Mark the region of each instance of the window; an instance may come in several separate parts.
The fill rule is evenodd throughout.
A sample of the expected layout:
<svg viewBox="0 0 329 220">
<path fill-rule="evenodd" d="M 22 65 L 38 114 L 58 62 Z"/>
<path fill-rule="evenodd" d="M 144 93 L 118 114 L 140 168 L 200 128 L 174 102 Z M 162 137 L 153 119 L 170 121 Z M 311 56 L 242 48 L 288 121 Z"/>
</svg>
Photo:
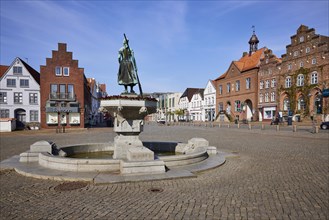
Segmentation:
<svg viewBox="0 0 329 220">
<path fill-rule="evenodd" d="M 25 88 L 29 87 L 29 80 L 27 79 L 20 79 L 20 87 L 25 87 Z"/>
<path fill-rule="evenodd" d="M 22 74 L 22 67 L 18 66 L 14 66 L 13 69 L 13 74 Z"/>
<path fill-rule="evenodd" d="M 276 79 L 274 78 L 272 79 L 271 80 L 271 86 L 272 88 L 276 86 Z"/>
<path fill-rule="evenodd" d="M 251 78 L 246 78 L 246 89 L 250 89 L 251 87 Z"/>
<path fill-rule="evenodd" d="M 237 112 L 241 112 L 241 104 L 240 100 L 236 100 L 235 103 L 235 111 Z"/>
<path fill-rule="evenodd" d="M 238 79 L 236 82 L 236 91 L 239 91 L 240 89 L 240 81 Z"/>
<path fill-rule="evenodd" d="M 263 103 L 263 94 L 260 94 L 259 97 L 259 103 Z"/>
<path fill-rule="evenodd" d="M 303 74 L 299 74 L 297 77 L 297 86 L 303 86 L 304 84 L 304 75 Z"/>
<path fill-rule="evenodd" d="M 0 92 L 0 103 L 7 103 L 7 92 Z"/>
<path fill-rule="evenodd" d="M 288 98 L 285 98 L 283 102 L 283 110 L 285 111 L 289 111 L 290 109 L 290 102 Z"/>
<path fill-rule="evenodd" d="M 265 102 L 269 102 L 269 93 L 265 93 Z"/>
<path fill-rule="evenodd" d="M 9 118 L 9 109 L 0 109 L 0 118 Z"/>
<path fill-rule="evenodd" d="M 269 88 L 270 81 L 268 80 L 266 80 L 265 84 L 265 88 Z"/>
<path fill-rule="evenodd" d="M 36 110 L 30 110 L 30 121 L 33 122 L 37 122 L 38 120 L 38 111 Z"/>
<path fill-rule="evenodd" d="M 291 70 L 292 69 L 292 65 L 290 64 L 288 64 L 288 70 Z"/>
<path fill-rule="evenodd" d="M 272 73 L 272 69 L 269 69 L 268 72 L 269 75 L 273 74 Z"/>
<path fill-rule="evenodd" d="M 219 93 L 221 96 L 222 92 L 222 85 L 219 85 Z"/>
<path fill-rule="evenodd" d="M 302 60 L 300 63 L 300 67 L 304 67 L 304 64 Z"/>
<path fill-rule="evenodd" d="M 291 86 L 291 78 L 289 75 L 287 78 L 286 76 L 285 83 L 285 88 L 290 88 Z"/>
<path fill-rule="evenodd" d="M 271 102 L 275 102 L 275 92 L 271 92 Z"/>
<path fill-rule="evenodd" d="M 56 84 L 51 84 L 50 87 L 50 97 L 52 98 L 56 98 L 57 97 L 58 89 L 58 85 Z"/>
<path fill-rule="evenodd" d="M 312 64 L 316 64 L 317 63 L 316 58 L 313 58 L 312 60 Z"/>
<path fill-rule="evenodd" d="M 230 83 L 227 83 L 227 93 L 230 93 L 230 89 L 231 85 Z"/>
<path fill-rule="evenodd" d="M 55 72 L 56 76 L 61 76 L 62 74 L 62 68 L 58 66 L 56 67 L 55 68 Z"/>
<path fill-rule="evenodd" d="M 268 57 L 265 62 L 267 65 L 269 61 Z"/>
<path fill-rule="evenodd" d="M 295 51 L 294 54 L 294 56 L 298 56 L 299 52 L 297 51 Z"/>
<path fill-rule="evenodd" d="M 299 98 L 297 102 L 297 110 L 302 111 L 304 111 L 306 107 L 306 104 L 303 96 L 299 97 Z"/>
<path fill-rule="evenodd" d="M 14 95 L 14 103 L 17 104 L 22 104 L 23 103 L 23 99 L 22 92 L 15 92 Z"/>
<path fill-rule="evenodd" d="M 29 96 L 29 103 L 32 104 L 38 104 L 38 94 L 36 93 L 30 93 Z"/>
<path fill-rule="evenodd" d="M 317 72 L 313 72 L 311 76 L 311 84 L 317 84 L 318 82 L 318 76 Z"/>
<path fill-rule="evenodd" d="M 260 81 L 260 89 L 263 89 L 264 87 L 264 81 Z"/>
<path fill-rule="evenodd" d="M 304 36 L 302 36 L 299 38 L 299 42 L 304 42 Z"/>
<path fill-rule="evenodd" d="M 220 104 L 219 102 L 218 111 L 220 112 L 224 110 L 222 101 Z"/>
<path fill-rule="evenodd" d="M 63 75 L 65 76 L 69 76 L 69 67 L 63 67 Z"/>
<path fill-rule="evenodd" d="M 16 87 L 16 79 L 7 79 L 7 87 Z"/>
<path fill-rule="evenodd" d="M 310 52 L 310 48 L 308 46 L 305 51 L 307 52 L 305 53 L 309 53 Z"/>
</svg>

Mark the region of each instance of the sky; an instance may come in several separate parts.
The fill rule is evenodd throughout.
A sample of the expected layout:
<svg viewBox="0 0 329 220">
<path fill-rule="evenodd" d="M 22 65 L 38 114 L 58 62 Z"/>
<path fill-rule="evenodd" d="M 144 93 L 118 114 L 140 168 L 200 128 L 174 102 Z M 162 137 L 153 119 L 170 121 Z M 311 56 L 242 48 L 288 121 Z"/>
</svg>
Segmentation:
<svg viewBox="0 0 329 220">
<path fill-rule="evenodd" d="M 106 84 L 108 95 L 117 95 L 123 92 L 124 87 L 117 84 L 118 62 L 118 51 L 122 45 L 124 32 L 128 37 L 130 46 L 134 51 L 138 70 L 138 74 L 144 93 L 161 92 L 183 92 L 187 88 L 205 88 L 208 80 L 217 78 L 227 70 L 232 61 L 240 59 L 243 52 L 249 50 L 248 42 L 253 32 L 252 26 L 255 26 L 255 32 L 260 42 L 258 48 L 266 47 L 272 50 L 274 54 L 280 57 L 285 54 L 286 46 L 290 44 L 290 37 L 295 34 L 299 26 L 303 24 L 311 28 L 315 28 L 317 34 L 329 36 L 329 1 L 325 0 L 274 1 L 270 0 L 254 1 L 200 1 L 196 0 L 184 1 L 137 1 L 108 1 L 92 0 L 67 1 L 61 0 L 53 1 L 31 0 L 0 0 L 0 32 L 1 30 L 0 65 L 10 65 L 17 56 L 26 61 L 36 70 L 40 72 L 40 65 L 45 65 L 47 58 L 51 58 L 52 50 L 58 50 L 58 43 L 66 43 L 68 51 L 73 52 L 73 58 L 79 61 L 79 67 L 83 68 L 87 78 L 95 78 L 97 82 Z M 138 92 L 137 85 L 134 89 Z"/>
</svg>

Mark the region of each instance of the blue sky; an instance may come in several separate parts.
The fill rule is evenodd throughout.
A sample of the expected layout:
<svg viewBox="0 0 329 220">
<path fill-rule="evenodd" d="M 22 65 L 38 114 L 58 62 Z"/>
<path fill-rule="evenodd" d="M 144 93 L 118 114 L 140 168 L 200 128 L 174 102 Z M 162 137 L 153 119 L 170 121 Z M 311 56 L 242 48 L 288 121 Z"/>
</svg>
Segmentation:
<svg viewBox="0 0 329 220">
<path fill-rule="evenodd" d="M 182 92 L 188 87 L 195 87 L 204 88 L 209 79 L 214 79 L 226 71 L 232 61 L 240 58 L 243 52 L 249 49 L 248 41 L 252 34 L 252 26 L 256 26 L 256 33 L 260 41 L 259 48 L 266 46 L 272 50 L 279 57 L 285 53 L 286 45 L 290 44 L 290 36 L 295 34 L 298 27 L 303 24 L 316 29 L 316 33 L 328 36 L 329 6 L 328 0 L 296 1 L 147 1 L 89 1 L 85 0 L 75 1 L 1 0 L 1 31 L 0 64 L 9 66 L 16 56 L 25 60 L 39 72 L 41 65 L 45 65 L 46 58 L 51 56 L 51 50 L 57 50 L 58 42 L 67 43 L 68 51 L 73 51 L 73 58 L 79 60 L 79 66 L 85 69 L 85 77 L 94 77 L 98 82 L 107 84 L 107 91 L 111 96 L 123 92 L 123 87 L 117 85 L 118 57 L 118 49 L 122 46 L 123 32 L 127 35 L 131 47 L 135 53 L 139 76 L 144 92 Z"/>
</svg>

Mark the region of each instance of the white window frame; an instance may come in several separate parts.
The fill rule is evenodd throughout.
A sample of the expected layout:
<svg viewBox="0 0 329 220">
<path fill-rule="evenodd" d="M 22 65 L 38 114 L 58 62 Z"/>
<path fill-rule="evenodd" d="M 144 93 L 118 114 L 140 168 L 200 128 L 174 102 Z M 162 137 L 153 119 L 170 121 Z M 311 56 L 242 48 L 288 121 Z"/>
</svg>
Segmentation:
<svg viewBox="0 0 329 220">
<path fill-rule="evenodd" d="M 269 88 L 270 82 L 271 81 L 267 80 L 265 82 L 265 88 Z"/>
<path fill-rule="evenodd" d="M 276 86 L 276 79 L 274 78 L 272 79 L 271 80 L 271 86 L 272 88 Z"/>
<path fill-rule="evenodd" d="M 10 114 L 10 113 L 9 109 L 0 109 L 0 118 L 9 118 Z"/>
<path fill-rule="evenodd" d="M 14 92 L 14 104 L 23 104 L 23 93 L 21 92 Z"/>
<path fill-rule="evenodd" d="M 27 79 L 20 79 L 20 87 L 23 88 L 29 88 L 29 80 Z"/>
<path fill-rule="evenodd" d="M 230 93 L 231 89 L 231 83 L 227 83 L 227 93 Z"/>
<path fill-rule="evenodd" d="M 20 66 L 13 66 L 13 74 L 22 74 L 22 67 Z"/>
<path fill-rule="evenodd" d="M 69 71 L 70 73 L 69 69 L 70 71 L 69 67 L 63 67 L 63 76 L 69 76 Z M 67 69 L 67 74 L 66 72 Z"/>
<path fill-rule="evenodd" d="M 38 93 L 29 93 L 29 104 L 38 104 Z"/>
<path fill-rule="evenodd" d="M 303 86 L 304 84 L 304 75 L 303 74 L 299 74 L 297 77 L 297 86 Z"/>
<path fill-rule="evenodd" d="M 259 103 L 263 103 L 263 94 L 260 94 L 259 97 Z"/>
<path fill-rule="evenodd" d="M 292 68 L 292 64 L 288 64 L 288 70 L 291 70 Z"/>
<path fill-rule="evenodd" d="M 219 94 L 221 95 L 223 91 L 222 86 L 223 85 L 219 85 Z"/>
<path fill-rule="evenodd" d="M 267 91 L 265 94 L 265 100 L 264 100 L 266 103 L 269 102 L 269 93 Z"/>
<path fill-rule="evenodd" d="M 287 76 L 285 80 L 285 88 L 290 88 L 291 86 L 291 77 L 289 76 Z"/>
<path fill-rule="evenodd" d="M 309 53 L 310 51 L 310 47 L 308 47 L 305 49 L 306 53 Z"/>
<path fill-rule="evenodd" d="M 312 64 L 315 65 L 317 62 L 316 58 L 313 58 L 312 60 Z"/>
<path fill-rule="evenodd" d="M 37 110 L 30 110 L 30 121 L 33 122 L 38 122 L 39 115 L 39 111 Z"/>
<path fill-rule="evenodd" d="M 299 51 L 294 51 L 293 55 L 296 56 L 300 55 L 299 54 Z"/>
<path fill-rule="evenodd" d="M 236 83 L 236 91 L 240 91 L 240 80 L 237 80 Z"/>
<path fill-rule="evenodd" d="M 318 82 L 318 73 L 316 72 L 312 72 L 311 77 L 311 84 L 317 84 Z"/>
<path fill-rule="evenodd" d="M 7 81 L 7 87 L 16 87 L 16 79 L 14 79 L 8 78 Z"/>
<path fill-rule="evenodd" d="M 0 92 L 1 96 L 0 97 L 0 103 L 5 104 L 7 103 L 7 92 Z"/>
<path fill-rule="evenodd" d="M 249 77 L 247 78 L 246 79 L 246 89 L 250 89 L 251 87 L 251 78 Z"/>
<path fill-rule="evenodd" d="M 58 66 L 56 66 L 55 69 L 55 75 L 58 76 L 62 76 L 62 67 Z"/>
<path fill-rule="evenodd" d="M 260 89 L 263 89 L 264 87 L 264 81 L 260 81 Z"/>
<path fill-rule="evenodd" d="M 275 92 L 271 92 L 271 102 L 275 102 Z"/>
</svg>

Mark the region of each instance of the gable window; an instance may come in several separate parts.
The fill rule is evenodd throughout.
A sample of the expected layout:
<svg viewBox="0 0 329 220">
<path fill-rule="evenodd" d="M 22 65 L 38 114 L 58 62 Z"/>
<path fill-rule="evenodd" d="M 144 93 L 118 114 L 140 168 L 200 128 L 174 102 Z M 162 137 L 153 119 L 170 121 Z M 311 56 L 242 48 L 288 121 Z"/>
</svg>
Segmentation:
<svg viewBox="0 0 329 220">
<path fill-rule="evenodd" d="M 32 104 L 38 104 L 38 94 L 36 93 L 30 93 L 29 96 L 29 103 Z"/>
<path fill-rule="evenodd" d="M 240 81 L 238 79 L 236 82 L 236 91 L 239 91 L 240 89 Z"/>
<path fill-rule="evenodd" d="M 264 81 L 260 81 L 260 89 L 263 89 L 264 87 Z"/>
<path fill-rule="evenodd" d="M 9 118 L 9 109 L 0 109 L 0 118 Z"/>
<path fill-rule="evenodd" d="M 20 79 L 20 87 L 25 87 L 25 88 L 29 87 L 29 80 L 27 79 Z"/>
<path fill-rule="evenodd" d="M 221 96 L 222 92 L 222 85 L 219 85 L 219 93 Z"/>
<path fill-rule="evenodd" d="M 246 89 L 250 89 L 251 87 L 251 78 L 246 78 Z"/>
<path fill-rule="evenodd" d="M 22 92 L 15 92 L 14 95 L 14 104 L 22 104 L 23 103 L 23 99 Z"/>
<path fill-rule="evenodd" d="M 240 100 L 236 100 L 235 103 L 235 111 L 237 112 L 241 112 L 241 104 Z"/>
<path fill-rule="evenodd" d="M 299 39 L 300 42 L 304 42 L 304 36 L 301 36 Z"/>
<path fill-rule="evenodd" d="M 311 84 L 317 84 L 318 82 L 318 76 L 317 72 L 313 72 L 311 76 Z"/>
<path fill-rule="evenodd" d="M 291 70 L 292 69 L 292 65 L 290 64 L 288 64 L 288 70 Z"/>
<path fill-rule="evenodd" d="M 7 103 L 7 92 L 0 92 L 0 103 Z"/>
<path fill-rule="evenodd" d="M 270 81 L 268 80 L 266 80 L 265 84 L 265 88 L 269 88 Z"/>
<path fill-rule="evenodd" d="M 13 74 L 22 74 L 22 67 L 18 66 L 14 66 L 13 69 Z"/>
<path fill-rule="evenodd" d="M 285 83 L 285 88 L 290 88 L 291 86 L 291 78 L 289 75 L 287 78 L 286 76 Z"/>
<path fill-rule="evenodd" d="M 63 76 L 69 76 L 69 67 L 63 67 Z"/>
<path fill-rule="evenodd" d="M 55 69 L 55 75 L 57 76 L 61 76 L 62 74 L 62 68 L 58 66 L 56 66 Z"/>
<path fill-rule="evenodd" d="M 7 79 L 7 87 L 16 87 L 16 79 Z"/>
<path fill-rule="evenodd" d="M 227 93 L 230 93 L 231 84 L 229 83 L 227 83 Z"/>
<path fill-rule="evenodd" d="M 303 74 L 299 74 L 297 77 L 297 86 L 303 86 L 304 84 L 304 75 Z"/>
<path fill-rule="evenodd" d="M 274 77 L 271 81 L 271 87 L 275 87 L 276 85 L 276 79 Z"/>
</svg>

